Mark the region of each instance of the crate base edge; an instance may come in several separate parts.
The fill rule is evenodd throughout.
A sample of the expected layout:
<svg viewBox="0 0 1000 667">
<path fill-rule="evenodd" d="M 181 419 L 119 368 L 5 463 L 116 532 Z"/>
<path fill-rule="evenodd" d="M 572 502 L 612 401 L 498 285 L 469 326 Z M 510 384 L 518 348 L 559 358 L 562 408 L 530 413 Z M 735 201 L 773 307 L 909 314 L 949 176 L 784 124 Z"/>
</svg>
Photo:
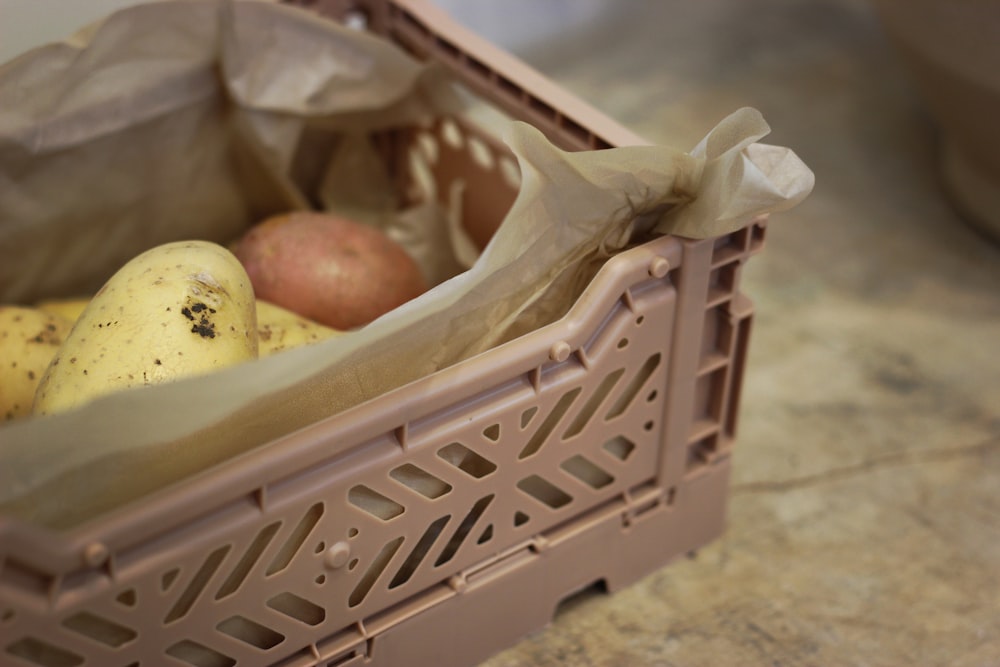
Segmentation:
<svg viewBox="0 0 1000 667">
<path fill-rule="evenodd" d="M 513 560 L 495 576 L 478 576 L 447 599 L 413 614 L 378 623 L 386 629 L 371 635 L 362 646 L 334 655 L 323 655 L 308 663 L 313 667 L 337 667 L 358 664 L 375 667 L 406 665 L 435 665 L 441 667 L 468 667 L 479 663 L 552 625 L 562 601 L 597 583 L 610 594 L 634 584 L 676 559 L 717 539 L 724 531 L 731 460 L 726 456 L 684 483 L 672 505 L 660 504 L 628 519 L 623 513 L 610 514 L 545 548 L 532 550 L 534 557 Z"/>
</svg>

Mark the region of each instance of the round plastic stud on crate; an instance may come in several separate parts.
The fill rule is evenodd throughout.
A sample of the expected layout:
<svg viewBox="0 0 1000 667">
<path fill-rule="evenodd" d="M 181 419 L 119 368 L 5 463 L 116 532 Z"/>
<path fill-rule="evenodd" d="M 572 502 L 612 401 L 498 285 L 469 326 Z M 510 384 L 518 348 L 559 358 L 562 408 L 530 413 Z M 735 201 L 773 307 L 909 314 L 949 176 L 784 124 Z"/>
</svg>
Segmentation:
<svg viewBox="0 0 1000 667">
<path fill-rule="evenodd" d="M 324 553 L 324 564 L 329 569 L 339 569 L 347 565 L 351 557 L 351 550 L 350 545 L 346 542 L 341 541 L 334 544 Z"/>
<path fill-rule="evenodd" d="M 663 278 L 668 272 L 670 268 L 669 261 L 663 257 L 657 257 L 650 261 L 649 268 L 649 275 L 655 278 Z"/>
<path fill-rule="evenodd" d="M 566 360 L 569 356 L 572 350 L 571 346 L 565 341 L 556 341 L 551 347 L 549 353 L 549 357 L 552 361 L 561 362 Z"/>
<path fill-rule="evenodd" d="M 92 568 L 100 567 L 109 557 L 109 553 L 106 546 L 99 542 L 92 542 L 85 547 L 83 554 L 83 559 L 86 565 Z"/>
</svg>

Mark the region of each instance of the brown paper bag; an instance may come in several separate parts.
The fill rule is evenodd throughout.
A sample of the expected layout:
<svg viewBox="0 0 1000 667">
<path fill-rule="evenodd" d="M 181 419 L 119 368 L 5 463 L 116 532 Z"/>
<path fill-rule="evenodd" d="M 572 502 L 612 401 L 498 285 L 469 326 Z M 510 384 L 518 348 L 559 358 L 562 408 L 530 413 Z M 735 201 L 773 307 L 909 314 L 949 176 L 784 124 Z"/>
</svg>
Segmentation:
<svg viewBox="0 0 1000 667">
<path fill-rule="evenodd" d="M 813 187 L 813 175 L 790 150 L 756 143 L 769 129 L 758 112 L 744 108 L 723 121 L 691 152 L 656 145 L 574 153 L 562 152 L 529 125 L 495 117 L 490 124 L 509 146 L 520 167 L 521 185 L 516 201 L 488 246 L 476 257 L 454 221 L 459 212 L 434 205 L 431 196 L 401 210 L 366 136 L 375 130 L 428 123 L 442 115 L 483 118 L 482 108 L 434 66 L 424 65 L 377 38 L 272 3 L 170 1 L 127 9 L 61 43 L 39 48 L 0 68 L 0 302 L 21 302 L 94 290 L 125 261 L 151 246 L 184 237 L 226 242 L 266 214 L 298 207 L 327 206 L 359 211 L 406 240 L 436 287 L 354 333 L 206 376 L 110 395 L 72 412 L 0 426 L 0 512 L 52 526 L 70 526 L 294 431 L 556 320 L 567 311 L 604 259 L 650 233 L 708 237 L 739 229 L 759 214 L 784 210 L 800 202 Z"/>
</svg>

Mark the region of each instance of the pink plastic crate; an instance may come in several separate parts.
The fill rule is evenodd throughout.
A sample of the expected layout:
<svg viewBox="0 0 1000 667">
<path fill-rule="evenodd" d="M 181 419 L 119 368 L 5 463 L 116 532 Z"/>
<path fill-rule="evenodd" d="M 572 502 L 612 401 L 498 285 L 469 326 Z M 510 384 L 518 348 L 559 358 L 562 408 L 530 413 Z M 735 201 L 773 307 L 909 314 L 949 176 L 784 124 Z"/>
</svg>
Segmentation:
<svg viewBox="0 0 1000 667">
<path fill-rule="evenodd" d="M 596 583 L 613 592 L 718 536 L 723 529 L 730 463 L 751 319 L 751 304 L 739 290 L 741 267 L 763 245 L 765 222 L 762 218 L 733 234 L 700 242 L 664 236 L 609 259 L 568 315 L 549 326 L 320 422 L 79 528 L 58 532 L 0 517 L 0 664 L 103 667 L 273 665 L 470 665 L 547 625 L 563 598 Z M 418 56 L 440 60 L 474 91 L 514 117 L 531 122 L 566 149 L 596 149 L 639 140 L 511 57 L 461 28 L 433 7 L 417 0 L 304 3 L 333 18 L 362 17 L 368 27 Z M 486 240 L 517 194 L 507 182 L 440 137 L 448 118 L 431 128 L 441 148 L 435 176 L 442 184 L 459 175 L 468 182 L 464 205 L 473 238 Z M 418 136 L 415 129 L 380 136 L 387 160 L 396 160 Z M 499 162 L 506 148 L 490 136 L 477 136 Z M 476 135 L 477 129 L 458 123 L 458 131 Z"/>
</svg>

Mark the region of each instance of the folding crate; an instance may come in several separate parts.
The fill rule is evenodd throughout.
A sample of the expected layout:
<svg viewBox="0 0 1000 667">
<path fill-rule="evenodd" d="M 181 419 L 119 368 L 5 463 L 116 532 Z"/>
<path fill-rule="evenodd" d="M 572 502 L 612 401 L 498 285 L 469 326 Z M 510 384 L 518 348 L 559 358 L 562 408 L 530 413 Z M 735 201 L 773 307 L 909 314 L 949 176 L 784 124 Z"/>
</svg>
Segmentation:
<svg viewBox="0 0 1000 667">
<path fill-rule="evenodd" d="M 624 251 L 607 261 L 572 310 L 560 321 L 313 425 L 82 527 L 59 533 L 0 517 L 0 664 L 110 667 L 267 665 L 322 666 L 474 665 L 550 622 L 561 599 L 594 584 L 615 591 L 717 537 L 723 529 L 729 471 L 751 320 L 751 304 L 739 290 L 740 268 L 764 243 L 765 219 L 726 236 L 698 241 L 666 236 Z M 321 1 L 302 3 L 336 19 L 360 22 L 421 58 L 438 59 L 483 99 L 543 130 L 555 144 L 571 149 L 597 149 L 640 140 L 511 57 L 456 25 L 442 11 L 417 0 Z M 442 184 L 461 176 L 467 183 L 464 205 L 472 236 L 485 240 L 502 218 L 517 191 L 499 172 L 508 156 L 498 141 L 452 119 L 443 119 L 428 132 L 440 150 L 434 173 Z M 422 138 L 414 131 L 383 137 L 389 155 Z"/>
</svg>

